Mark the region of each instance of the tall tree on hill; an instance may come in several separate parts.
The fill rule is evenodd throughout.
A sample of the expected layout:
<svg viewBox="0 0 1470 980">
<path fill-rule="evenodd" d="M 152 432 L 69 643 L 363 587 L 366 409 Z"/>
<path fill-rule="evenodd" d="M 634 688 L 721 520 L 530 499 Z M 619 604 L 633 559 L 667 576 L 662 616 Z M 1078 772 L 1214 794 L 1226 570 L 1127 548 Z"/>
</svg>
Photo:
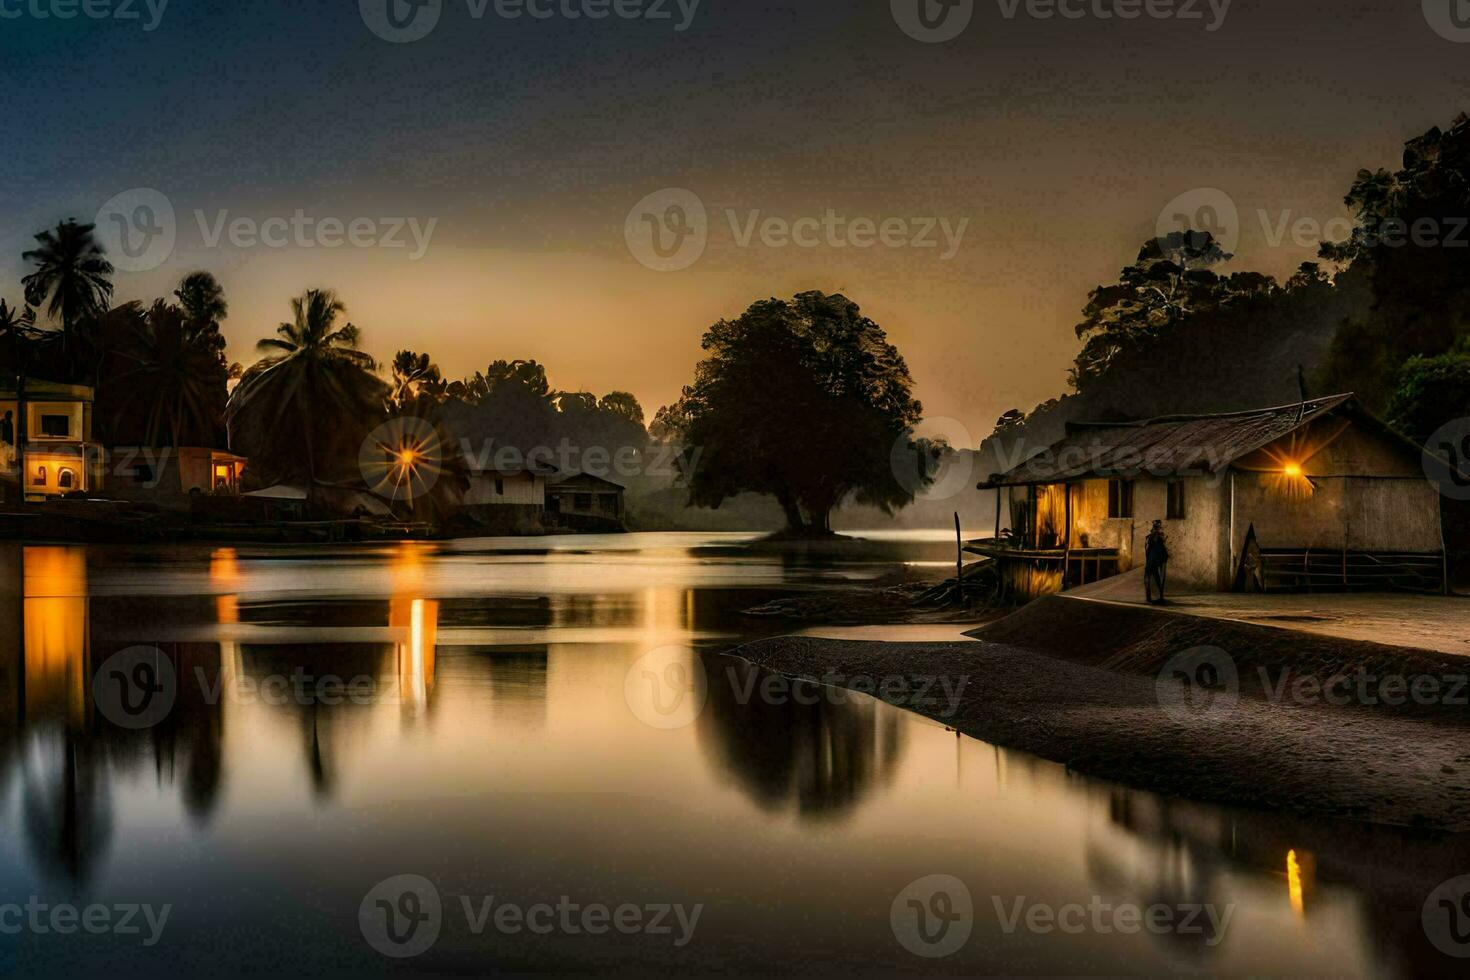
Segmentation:
<svg viewBox="0 0 1470 980">
<path fill-rule="evenodd" d="M 922 417 L 922 406 L 912 396 L 913 381 L 905 361 L 880 327 L 844 296 L 811 291 L 789 301 L 774 299 L 757 302 L 738 318 L 716 322 L 702 339 L 706 356 L 679 402 L 661 411 L 656 423 L 662 431 L 675 431 L 683 446 L 691 504 L 713 507 L 742 492 L 773 495 L 784 510 L 791 532 L 830 534 L 830 511 L 849 497 L 890 511 L 913 500 L 912 484 L 903 483 L 892 462 L 894 445 L 912 441 L 912 430 Z"/>
<path fill-rule="evenodd" d="M 1217 308 L 1240 297 L 1268 293 L 1276 287 L 1272 279 L 1252 272 L 1225 277 L 1215 273 L 1214 268 L 1232 258 L 1208 232 L 1176 232 L 1144 242 L 1134 263 L 1121 270 L 1117 283 L 1095 287 L 1083 312 L 1084 320 L 1076 326 L 1077 337 L 1085 342 L 1070 374 L 1070 384 L 1081 391 L 1101 377 L 1119 357 L 1144 348 L 1191 316 Z"/>
</svg>

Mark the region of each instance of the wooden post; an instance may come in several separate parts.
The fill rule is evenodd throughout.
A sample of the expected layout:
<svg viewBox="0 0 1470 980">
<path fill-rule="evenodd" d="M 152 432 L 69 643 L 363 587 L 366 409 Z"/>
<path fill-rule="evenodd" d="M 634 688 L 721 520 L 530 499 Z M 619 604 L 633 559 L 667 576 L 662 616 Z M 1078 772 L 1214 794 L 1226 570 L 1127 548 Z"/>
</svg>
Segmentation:
<svg viewBox="0 0 1470 980">
<path fill-rule="evenodd" d="M 960 518 L 958 512 L 954 512 L 954 519 L 956 534 L 956 566 L 957 574 L 956 578 L 958 594 L 962 604 L 964 597 L 963 574 L 963 544 Z"/>
<path fill-rule="evenodd" d="M 1066 592 L 1068 578 L 1070 571 L 1070 558 L 1072 535 L 1072 497 L 1070 484 L 1062 483 L 1063 488 L 1065 505 L 1064 536 L 1064 553 L 1062 591 Z"/>
<path fill-rule="evenodd" d="M 1000 485 L 996 485 L 996 492 L 995 527 L 994 533 L 993 544 L 998 545 L 999 543 L 1001 528 L 1001 499 L 1002 489 Z"/>
</svg>

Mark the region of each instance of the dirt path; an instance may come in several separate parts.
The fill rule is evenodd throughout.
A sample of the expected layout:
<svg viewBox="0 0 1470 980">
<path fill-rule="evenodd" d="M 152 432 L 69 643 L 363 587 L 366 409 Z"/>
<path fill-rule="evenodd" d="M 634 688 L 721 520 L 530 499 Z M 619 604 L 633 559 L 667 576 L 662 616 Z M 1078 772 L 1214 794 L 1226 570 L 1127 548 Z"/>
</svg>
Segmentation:
<svg viewBox="0 0 1470 980">
<path fill-rule="evenodd" d="M 1080 772 L 1182 797 L 1414 827 L 1470 832 L 1470 729 L 1363 709 L 1275 703 L 1246 696 L 1226 712 L 1169 713 L 1160 705 L 1154 676 L 1075 662 L 1002 643 L 885 643 L 784 637 L 747 644 L 733 654 L 781 673 L 852 686 L 845 677 L 904 678 L 906 690 L 878 692 L 886 700 L 939 720 L 973 737 L 1063 763 Z M 939 689 L 964 684 L 957 709 L 950 715 Z M 931 692 L 927 704 L 911 703 L 921 687 Z"/>
</svg>

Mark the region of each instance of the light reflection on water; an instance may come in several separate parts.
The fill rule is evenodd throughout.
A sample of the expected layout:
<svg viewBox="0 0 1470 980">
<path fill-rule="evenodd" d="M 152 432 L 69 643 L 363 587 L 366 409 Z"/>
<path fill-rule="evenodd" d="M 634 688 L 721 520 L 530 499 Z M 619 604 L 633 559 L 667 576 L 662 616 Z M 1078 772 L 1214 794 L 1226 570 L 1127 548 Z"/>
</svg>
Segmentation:
<svg viewBox="0 0 1470 980">
<path fill-rule="evenodd" d="M 362 974 L 388 965 L 362 941 L 355 915 L 364 892 L 390 874 L 424 874 L 447 896 L 495 894 L 505 900 L 706 904 L 695 941 L 680 949 L 650 936 L 471 936 L 461 922 L 415 965 L 431 971 L 654 965 L 680 970 L 782 971 L 810 961 L 853 973 L 926 972 L 938 965 L 906 953 L 889 930 L 889 903 L 910 880 L 938 872 L 962 879 L 976 898 L 975 933 L 944 973 L 1415 973 L 1442 966 L 1420 931 L 1419 904 L 1438 882 L 1465 869 L 1464 841 L 1201 806 L 1079 778 L 1052 764 L 992 747 L 860 696 L 775 704 L 744 698 L 752 668 L 715 652 L 753 634 L 737 611 L 781 594 L 869 577 L 952 546 L 940 536 L 899 538 L 833 557 L 744 551 L 734 535 L 635 535 L 317 550 L 244 548 L 94 549 L 0 545 L 0 802 L 0 903 L 35 894 L 57 900 L 173 904 L 165 941 L 145 951 L 116 937 L 0 936 L 0 968 L 45 974 L 106 968 L 114 976 L 215 969 L 225 948 L 256 972 Z M 1005 933 L 994 901 L 1088 902 L 1094 895 L 1113 902 L 1211 903 L 1235 908 L 1226 940 L 1213 947 L 1194 936 Z M 117 729 L 92 706 L 91 674 L 113 652 L 139 643 L 163 648 L 181 677 L 179 701 L 166 722 L 142 733 Z M 691 726 L 665 731 L 641 723 L 625 701 L 624 677 L 644 652 L 669 645 L 695 647 L 709 679 L 708 701 Z M 372 703 L 277 703 L 245 696 L 207 697 L 299 671 L 371 680 Z"/>
</svg>

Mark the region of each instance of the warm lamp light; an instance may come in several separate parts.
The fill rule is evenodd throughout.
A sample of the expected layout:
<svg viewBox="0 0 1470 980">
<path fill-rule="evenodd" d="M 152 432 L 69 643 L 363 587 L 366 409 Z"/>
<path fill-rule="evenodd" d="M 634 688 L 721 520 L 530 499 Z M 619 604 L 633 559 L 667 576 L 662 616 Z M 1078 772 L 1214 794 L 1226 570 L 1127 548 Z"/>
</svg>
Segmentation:
<svg viewBox="0 0 1470 980">
<path fill-rule="evenodd" d="M 1303 475 L 1303 471 L 1301 465 L 1296 462 L 1287 462 L 1284 467 L 1284 475 L 1293 479 L 1300 479 Z"/>
</svg>

